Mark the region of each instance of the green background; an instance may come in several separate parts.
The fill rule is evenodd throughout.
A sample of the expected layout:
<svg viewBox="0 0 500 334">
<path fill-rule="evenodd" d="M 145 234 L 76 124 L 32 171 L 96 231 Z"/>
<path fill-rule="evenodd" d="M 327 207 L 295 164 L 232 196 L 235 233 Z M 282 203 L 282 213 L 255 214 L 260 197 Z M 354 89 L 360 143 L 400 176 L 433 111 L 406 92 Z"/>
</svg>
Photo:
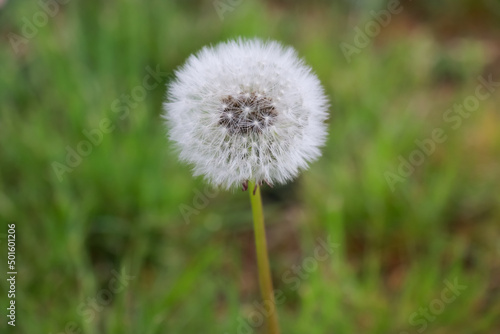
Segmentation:
<svg viewBox="0 0 500 334">
<path fill-rule="evenodd" d="M 321 159 L 291 184 L 263 191 L 274 286 L 284 292 L 284 302 L 278 306 L 283 333 L 496 333 L 500 331 L 500 168 L 499 89 L 465 117 L 452 112 L 453 123 L 444 118 L 448 109 L 474 95 L 480 76 L 500 81 L 500 1 L 402 1 L 402 10 L 347 61 L 340 43 L 354 44 L 358 30 L 376 22 L 370 12 L 387 9 L 385 1 L 217 1 L 228 10 L 219 15 L 212 1 L 68 0 L 48 8 L 48 16 L 37 1 L 0 1 L 0 145 L 0 266 L 1 332 L 18 333 L 265 333 L 264 328 L 248 328 L 254 319 L 259 296 L 248 193 L 213 191 L 199 179 L 192 179 L 190 168 L 179 163 L 167 140 L 161 116 L 166 83 L 173 78 L 173 70 L 203 46 L 239 36 L 271 38 L 293 46 L 319 76 L 331 100 L 328 142 Z M 16 328 L 6 325 L 7 289 L 7 224 L 16 223 Z M 386 172 L 397 174 L 401 159 L 408 160 L 419 148 L 415 141 L 429 140 L 438 128 L 445 136 L 412 172 L 391 186 Z M 86 138 L 84 131 L 95 131 L 108 119 L 108 132 L 96 137 L 96 145 L 58 176 L 53 163 L 67 164 L 67 150 L 76 150 Z M 139 91 L 149 67 L 162 71 L 159 85 L 127 103 L 126 96 Z M 333 255 L 309 267 L 320 239 L 336 243 Z M 452 302 L 443 302 L 442 292 L 455 281 L 463 288 Z M 132 276 L 110 294 L 117 272 Z M 301 275 L 289 273 L 299 266 Z"/>
</svg>

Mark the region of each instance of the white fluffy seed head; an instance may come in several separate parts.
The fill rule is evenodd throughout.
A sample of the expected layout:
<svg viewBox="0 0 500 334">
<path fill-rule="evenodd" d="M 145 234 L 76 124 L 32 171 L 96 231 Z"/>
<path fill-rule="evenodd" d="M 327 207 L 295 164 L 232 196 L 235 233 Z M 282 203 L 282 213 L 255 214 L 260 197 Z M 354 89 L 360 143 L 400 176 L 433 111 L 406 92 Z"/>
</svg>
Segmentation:
<svg viewBox="0 0 500 334">
<path fill-rule="evenodd" d="M 325 143 L 328 102 L 319 80 L 297 55 L 294 49 L 272 41 L 264 42 L 258 39 L 248 40 L 240 39 L 204 48 L 196 54 L 189 57 L 185 64 L 176 71 L 176 79 L 168 85 L 167 101 L 164 106 L 169 136 L 180 151 L 180 159 L 194 166 L 194 176 L 201 175 L 213 185 L 228 189 L 251 180 L 261 183 L 283 183 L 292 179 L 311 162 L 321 156 L 320 147 Z"/>
</svg>

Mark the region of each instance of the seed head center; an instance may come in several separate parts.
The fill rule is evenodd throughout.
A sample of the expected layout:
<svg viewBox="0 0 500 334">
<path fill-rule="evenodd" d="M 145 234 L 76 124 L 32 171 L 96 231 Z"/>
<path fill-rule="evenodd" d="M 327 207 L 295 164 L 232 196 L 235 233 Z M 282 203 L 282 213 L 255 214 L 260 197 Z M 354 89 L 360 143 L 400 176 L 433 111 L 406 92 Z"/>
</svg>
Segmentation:
<svg viewBox="0 0 500 334">
<path fill-rule="evenodd" d="M 253 133 L 259 134 L 267 127 L 271 126 L 277 116 L 277 111 L 271 99 L 262 94 L 251 92 L 253 93 L 247 93 L 229 96 L 222 99 L 221 104 L 221 113 L 219 121 L 219 125 L 223 126 L 232 134 L 247 135 Z"/>
</svg>

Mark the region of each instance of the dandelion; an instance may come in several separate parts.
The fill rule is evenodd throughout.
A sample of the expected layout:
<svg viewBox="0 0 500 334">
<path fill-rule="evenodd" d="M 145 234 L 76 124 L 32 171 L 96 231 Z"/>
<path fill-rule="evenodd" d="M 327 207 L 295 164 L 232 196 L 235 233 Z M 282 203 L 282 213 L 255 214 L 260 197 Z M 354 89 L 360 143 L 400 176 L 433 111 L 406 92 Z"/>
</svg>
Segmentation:
<svg viewBox="0 0 500 334">
<path fill-rule="evenodd" d="M 290 47 L 286 48 L 276 42 L 264 42 L 260 40 L 240 40 L 205 48 L 188 59 L 185 65 L 176 72 L 177 79 L 168 86 L 168 101 L 164 105 L 170 138 L 180 151 L 180 158 L 193 166 L 195 176 L 201 175 L 211 184 L 227 189 L 243 185 L 252 180 L 259 184 L 283 184 L 297 176 L 300 170 L 307 169 L 308 163 L 320 157 L 320 147 L 324 144 L 326 135 L 327 101 L 319 80 Z"/>
<path fill-rule="evenodd" d="M 274 302 L 273 290 L 268 258 L 261 198 L 259 186 L 265 183 L 269 185 L 282 184 L 293 179 L 313 161 L 321 155 L 320 148 L 325 144 L 328 102 L 320 82 L 309 67 L 300 59 L 294 49 L 273 41 L 249 40 L 238 39 L 203 49 L 190 57 L 176 73 L 176 79 L 168 85 L 168 100 L 164 106 L 169 136 L 179 151 L 180 159 L 191 165 L 195 176 L 202 176 L 213 185 L 227 189 L 243 185 L 243 190 L 251 188 L 250 194 L 254 223 L 259 279 L 263 299 L 270 305 L 268 324 L 270 333 L 280 333 Z"/>
</svg>

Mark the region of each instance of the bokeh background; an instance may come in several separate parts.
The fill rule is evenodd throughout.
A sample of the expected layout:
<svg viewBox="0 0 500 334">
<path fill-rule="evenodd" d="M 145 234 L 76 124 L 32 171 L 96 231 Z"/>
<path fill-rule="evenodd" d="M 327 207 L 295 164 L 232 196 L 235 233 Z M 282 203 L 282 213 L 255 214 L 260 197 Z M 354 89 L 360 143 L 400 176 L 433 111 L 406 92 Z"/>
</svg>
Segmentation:
<svg viewBox="0 0 500 334">
<path fill-rule="evenodd" d="M 269 38 L 294 46 L 322 81 L 331 100 L 330 136 L 322 158 L 292 184 L 263 190 L 274 284 L 285 296 L 278 309 L 283 333 L 500 333 L 500 163 L 500 87 L 491 84 L 488 97 L 473 105 L 479 77 L 500 82 L 500 2 L 496 0 L 403 1 L 384 27 L 376 21 L 391 5 L 386 1 L 253 1 L 249 0 L 187 1 L 92 0 L 26 1 L 4 0 L 0 2 L 0 102 L 0 220 L 2 333 L 265 333 L 259 322 L 259 295 L 248 193 L 215 191 L 191 176 L 189 167 L 179 163 L 167 140 L 161 116 L 166 83 L 173 78 L 173 70 L 201 47 L 239 36 Z M 17 327 L 6 324 L 7 223 L 17 225 Z M 329 239 L 337 245 L 326 260 L 314 261 L 314 248 Z M 437 129 L 446 138 L 423 153 L 416 142 L 430 140 Z M 472 104 L 471 112 L 448 111 L 465 100 Z M 356 51 L 348 56 L 342 50 L 348 44 Z M 372 36 L 360 37 L 367 28 Z M 418 166 L 408 166 L 411 156 Z M 89 147 L 87 135 L 95 141 Z"/>
</svg>

